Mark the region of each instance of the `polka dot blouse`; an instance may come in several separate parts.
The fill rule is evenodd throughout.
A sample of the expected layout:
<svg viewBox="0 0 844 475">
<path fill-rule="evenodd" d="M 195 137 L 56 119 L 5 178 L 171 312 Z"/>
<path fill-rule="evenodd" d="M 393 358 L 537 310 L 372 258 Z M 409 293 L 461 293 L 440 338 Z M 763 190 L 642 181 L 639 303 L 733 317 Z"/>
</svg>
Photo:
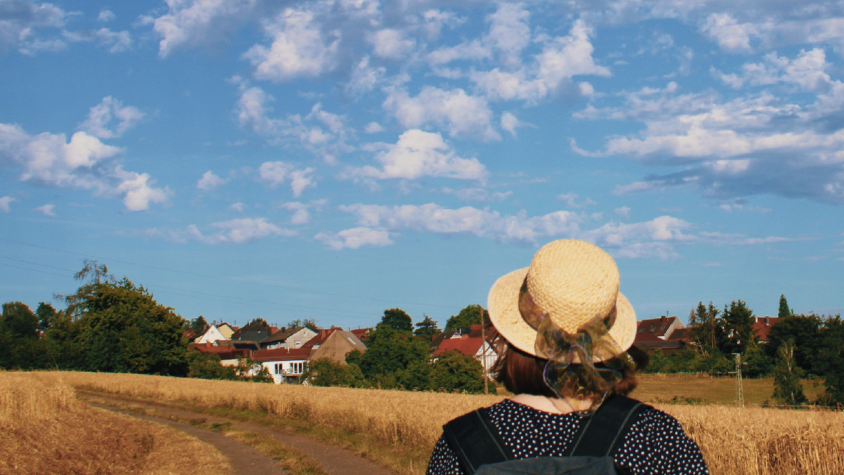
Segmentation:
<svg viewBox="0 0 844 475">
<path fill-rule="evenodd" d="M 709 474 L 698 446 L 686 435 L 678 421 L 671 416 L 648 406 L 638 416 L 615 455 L 615 463 L 628 469 L 632 475 L 649 474 L 682 475 Z M 516 459 L 546 456 L 562 456 L 571 442 L 581 423 L 581 419 L 576 413 L 562 414 L 547 413 L 507 399 L 486 409 L 491 420 L 514 455 Z M 464 475 L 458 459 L 443 435 L 435 446 L 427 471 L 427 475 Z"/>
</svg>

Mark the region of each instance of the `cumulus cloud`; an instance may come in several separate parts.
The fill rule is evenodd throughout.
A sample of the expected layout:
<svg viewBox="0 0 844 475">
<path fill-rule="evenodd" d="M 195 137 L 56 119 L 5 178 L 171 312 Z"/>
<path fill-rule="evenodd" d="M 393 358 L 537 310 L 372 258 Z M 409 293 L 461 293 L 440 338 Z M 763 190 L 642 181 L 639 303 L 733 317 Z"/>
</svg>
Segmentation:
<svg viewBox="0 0 844 475">
<path fill-rule="evenodd" d="M 97 20 L 97 21 L 104 22 L 109 22 L 115 19 L 115 15 L 112 11 L 105 9 L 107 10 L 101 10 L 98 15 Z"/>
<path fill-rule="evenodd" d="M 486 202 L 503 201 L 509 198 L 513 195 L 513 191 L 501 192 L 492 192 L 483 188 L 473 187 L 471 188 L 463 188 L 455 190 L 450 188 L 444 188 L 437 190 L 443 193 L 455 195 L 460 199 L 464 201 L 475 202 Z"/>
<path fill-rule="evenodd" d="M 16 47 L 21 54 L 32 55 L 42 51 L 58 51 L 66 48 L 66 43 L 55 34 L 64 27 L 68 14 L 60 8 L 50 3 L 38 3 L 20 0 L 6 0 L 0 10 L 0 48 Z"/>
<path fill-rule="evenodd" d="M 373 46 L 373 51 L 376 56 L 383 58 L 395 60 L 403 58 L 413 52 L 416 46 L 415 40 L 407 37 L 404 31 L 396 29 L 387 28 L 382 29 L 370 34 L 368 40 Z"/>
<path fill-rule="evenodd" d="M 310 210 L 314 209 L 319 210 L 327 203 L 327 200 L 316 200 L 308 203 L 294 202 L 288 202 L 280 204 L 279 207 L 293 212 L 290 222 L 297 225 L 306 224 L 310 221 Z"/>
<path fill-rule="evenodd" d="M 344 91 L 351 96 L 356 97 L 371 91 L 381 82 L 386 72 L 386 68 L 382 67 L 371 67 L 369 63 L 369 57 L 367 55 L 358 62 L 357 66 L 353 68 L 349 80 L 344 87 Z"/>
<path fill-rule="evenodd" d="M 624 106 L 603 109 L 587 108 L 578 117 L 638 121 L 645 126 L 639 133 L 608 137 L 603 154 L 629 156 L 649 165 L 679 169 L 663 174 L 653 174 L 641 181 L 616 187 L 615 193 L 620 194 L 664 189 L 679 186 L 697 187 L 706 196 L 722 200 L 763 193 L 835 203 L 844 203 L 844 134 L 841 130 L 840 110 L 844 103 L 844 84 L 830 77 L 823 50 L 802 51 L 794 58 L 785 58 L 772 53 L 766 56 L 763 62 L 744 64 L 740 74 L 726 75 L 734 87 L 788 85 L 792 91 L 780 90 L 777 95 L 764 90 L 725 100 L 712 91 L 680 94 L 676 86 L 661 90 L 649 88 L 626 94 Z M 814 95 L 815 102 L 807 101 L 806 94 Z"/>
<path fill-rule="evenodd" d="M 204 191 L 209 191 L 222 185 L 226 183 L 226 180 L 218 176 L 211 171 L 205 172 L 197 183 L 197 188 Z"/>
<path fill-rule="evenodd" d="M 229 209 L 239 213 L 241 213 L 245 210 L 246 206 L 245 204 L 240 202 L 235 202 L 237 203 L 234 203 L 228 207 Z"/>
<path fill-rule="evenodd" d="M 728 52 L 751 52 L 751 47 L 750 41 L 752 36 L 757 35 L 758 31 L 755 25 L 748 23 L 739 23 L 728 13 L 710 15 L 700 29 L 718 44 L 724 50 Z"/>
<path fill-rule="evenodd" d="M 591 87 L 577 85 L 572 82 L 572 77 L 583 75 L 610 76 L 610 71 L 606 67 L 596 64 L 592 55 L 594 50 L 590 38 L 594 30 L 582 20 L 575 20 L 568 36 L 549 39 L 545 42 L 542 52 L 536 55 L 531 66 L 510 71 L 494 68 L 488 71 L 477 71 L 471 74 L 472 82 L 490 98 L 496 100 L 522 100 L 532 103 L 546 97 L 560 94 L 591 95 Z"/>
<path fill-rule="evenodd" d="M 507 131 L 514 137 L 516 136 L 516 129 L 522 125 L 521 123 L 515 115 L 509 112 L 505 112 L 501 114 L 500 123 L 501 129 Z"/>
<path fill-rule="evenodd" d="M 201 46 L 227 39 L 239 26 L 249 19 L 254 7 L 258 4 L 258 0 L 235 0 L 229 1 L 207 0 L 186 1 L 182 0 L 167 0 L 168 11 L 155 19 L 153 29 L 161 38 L 159 45 L 159 54 L 165 58 L 178 48 L 185 48 Z"/>
<path fill-rule="evenodd" d="M 51 204 L 45 204 L 45 205 L 35 208 L 35 210 L 47 217 L 56 217 L 55 210 L 55 205 Z"/>
<path fill-rule="evenodd" d="M 213 223 L 209 226 L 217 231 L 210 234 L 203 234 L 195 224 L 188 227 L 188 232 L 191 237 L 201 242 L 212 245 L 221 244 L 240 244 L 273 236 L 294 236 L 296 232 L 287 230 L 269 222 L 266 218 L 245 218 Z"/>
<path fill-rule="evenodd" d="M 474 180 L 484 180 L 488 174 L 486 167 L 475 158 L 460 158 L 443 139 L 439 133 L 432 133 L 412 128 L 402 134 L 395 145 L 378 143 L 377 147 L 381 149 L 375 156 L 375 160 L 382 165 L 381 169 L 370 166 L 353 169 L 349 174 L 353 177 L 365 177 L 379 179 L 406 179 L 411 180 L 426 176 L 430 176 Z"/>
<path fill-rule="evenodd" d="M 11 206 L 10 208 L 11 203 L 18 201 L 17 199 L 9 196 L 0 197 L 0 211 L 8 214 L 11 210 Z"/>
<path fill-rule="evenodd" d="M 597 204 L 596 202 L 588 198 L 578 201 L 578 195 L 574 193 L 565 193 L 557 196 L 558 200 L 565 202 L 568 208 L 583 208 Z"/>
<path fill-rule="evenodd" d="M 131 106 L 124 106 L 119 100 L 115 99 L 111 96 L 107 96 L 97 105 L 90 109 L 87 120 L 78 127 L 89 134 L 102 139 L 107 139 L 119 137 L 128 130 L 133 127 L 144 118 L 145 114 L 135 107 Z"/>
<path fill-rule="evenodd" d="M 336 251 L 345 248 L 356 249 L 365 246 L 370 246 L 381 247 L 393 244 L 388 231 L 384 229 L 376 229 L 365 227 L 358 227 L 341 231 L 335 234 L 329 233 L 319 233 L 315 235 L 315 239 L 324 243 Z"/>
<path fill-rule="evenodd" d="M 346 117 L 325 111 L 320 103 L 316 103 L 311 109 L 310 113 L 303 117 L 297 113 L 281 118 L 270 117 L 273 111 L 272 103 L 276 100 L 259 87 L 251 87 L 239 78 L 235 78 L 234 82 L 240 82 L 241 95 L 236 106 L 235 113 L 241 126 L 248 127 L 255 133 L 270 137 L 278 142 L 294 140 L 302 147 L 332 165 L 340 154 L 354 150 L 346 141 L 355 135 L 354 130 L 346 124 Z"/>
<path fill-rule="evenodd" d="M 272 45 L 268 48 L 262 45 L 254 45 L 244 54 L 244 58 L 251 62 L 255 69 L 255 78 L 278 82 L 285 81 L 298 77 L 313 77 L 332 70 L 336 65 L 336 56 L 340 38 L 324 38 L 319 25 L 314 20 L 314 12 L 287 8 L 275 18 L 263 22 L 265 33 L 272 38 Z"/>
<path fill-rule="evenodd" d="M 74 133 L 69 142 L 64 134 L 42 133 L 33 137 L 15 124 L 0 124 L 0 157 L 21 168 L 20 180 L 36 182 L 48 186 L 89 190 L 102 195 L 122 195 L 125 206 L 131 211 L 148 210 L 150 203 L 165 203 L 173 193 L 168 188 L 156 188 L 152 179 L 148 174 L 125 171 L 118 159 L 124 150 L 102 143 L 99 138 L 82 131 Z"/>
<path fill-rule="evenodd" d="M 407 128 L 416 128 L 432 122 L 446 129 L 452 137 L 475 137 L 484 140 L 500 140 L 500 136 L 491 125 L 493 114 L 485 98 L 469 95 L 462 89 L 445 90 L 425 85 L 417 97 L 411 97 L 404 88 L 395 88 L 391 90 L 383 104 L 384 109 L 392 113 L 401 125 Z"/>
<path fill-rule="evenodd" d="M 293 195 L 298 198 L 307 187 L 315 187 L 315 182 L 313 176 L 314 168 L 297 169 L 291 164 L 281 161 L 263 162 L 259 168 L 259 175 L 261 180 L 268 183 L 272 188 L 283 184 L 289 182 Z"/>
<path fill-rule="evenodd" d="M 382 132 L 385 130 L 381 125 L 376 122 L 371 122 L 365 126 L 364 131 L 367 133 L 377 133 Z"/>
<path fill-rule="evenodd" d="M 521 62 L 520 58 L 522 51 L 530 44 L 531 34 L 529 23 L 530 14 L 521 4 L 501 3 L 495 13 L 489 16 L 488 21 L 490 22 L 489 39 L 499 53 L 501 61 L 505 67 L 518 67 Z"/>
</svg>

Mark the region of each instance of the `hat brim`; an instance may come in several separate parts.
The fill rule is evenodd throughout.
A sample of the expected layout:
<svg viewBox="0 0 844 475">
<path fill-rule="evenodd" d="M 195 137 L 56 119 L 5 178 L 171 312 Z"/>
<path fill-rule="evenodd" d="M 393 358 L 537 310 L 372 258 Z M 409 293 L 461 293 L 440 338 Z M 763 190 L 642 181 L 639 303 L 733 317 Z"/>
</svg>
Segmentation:
<svg viewBox="0 0 844 475">
<path fill-rule="evenodd" d="M 535 344 L 537 331 L 526 322 L 519 311 L 519 296 L 522 285 L 527 275 L 528 268 L 523 268 L 507 274 L 497 280 L 490 290 L 488 298 L 488 311 L 492 323 L 501 335 L 513 346 L 531 355 L 536 356 Z M 626 297 L 619 292 L 616 302 L 616 320 L 608 332 L 623 352 L 629 349 L 635 340 L 637 323 L 635 312 Z M 593 362 L 600 362 L 599 357 L 593 357 Z"/>
</svg>

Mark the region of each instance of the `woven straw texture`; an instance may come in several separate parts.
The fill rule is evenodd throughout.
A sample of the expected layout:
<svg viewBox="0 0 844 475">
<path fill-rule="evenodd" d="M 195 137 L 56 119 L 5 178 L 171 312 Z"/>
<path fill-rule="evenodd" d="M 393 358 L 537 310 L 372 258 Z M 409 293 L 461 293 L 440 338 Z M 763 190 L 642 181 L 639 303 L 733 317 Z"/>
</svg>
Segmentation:
<svg viewBox="0 0 844 475">
<path fill-rule="evenodd" d="M 512 272 L 498 279 L 491 289 L 488 298 L 488 308 L 492 322 L 505 339 L 522 351 L 536 356 L 535 344 L 537 332 L 521 316 L 518 306 L 520 289 L 527 275 L 528 291 L 538 306 L 550 315 L 555 324 L 568 333 L 574 334 L 597 317 L 607 317 L 615 306 L 617 314 L 609 333 L 623 351 L 628 349 L 635 339 L 636 323 L 635 312 L 625 297 L 618 291 L 620 278 L 617 267 L 611 256 L 593 244 L 577 240 L 559 240 L 547 244 L 536 253 L 530 267 Z"/>
</svg>

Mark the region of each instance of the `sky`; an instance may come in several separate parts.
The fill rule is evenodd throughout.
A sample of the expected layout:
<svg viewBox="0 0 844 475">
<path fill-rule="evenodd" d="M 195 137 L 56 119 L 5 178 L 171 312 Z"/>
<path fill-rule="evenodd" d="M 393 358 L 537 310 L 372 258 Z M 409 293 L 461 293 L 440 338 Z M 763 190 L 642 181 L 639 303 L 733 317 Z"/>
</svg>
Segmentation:
<svg viewBox="0 0 844 475">
<path fill-rule="evenodd" d="M 844 7 L 837 2 L 636 0 L 547 2 L 397 0 L 274 0 L 58 1 L 0 0 L 0 300 L 65 307 L 59 295 L 73 293 L 80 283 L 72 278 L 90 258 L 149 290 L 157 301 L 184 317 L 241 324 L 258 317 L 279 325 L 308 317 L 323 326 L 364 327 L 376 324 L 386 308 L 402 307 L 418 322 L 428 315 L 441 325 L 467 305 L 486 304 L 487 291 L 498 277 L 527 265 L 545 242 L 571 238 L 591 241 L 613 255 L 620 269 L 621 287 L 641 319 L 677 314 L 684 319 L 699 301 L 720 307 L 740 298 L 759 316 L 776 315 L 782 293 L 795 312 L 841 313 L 844 305 Z"/>
</svg>

